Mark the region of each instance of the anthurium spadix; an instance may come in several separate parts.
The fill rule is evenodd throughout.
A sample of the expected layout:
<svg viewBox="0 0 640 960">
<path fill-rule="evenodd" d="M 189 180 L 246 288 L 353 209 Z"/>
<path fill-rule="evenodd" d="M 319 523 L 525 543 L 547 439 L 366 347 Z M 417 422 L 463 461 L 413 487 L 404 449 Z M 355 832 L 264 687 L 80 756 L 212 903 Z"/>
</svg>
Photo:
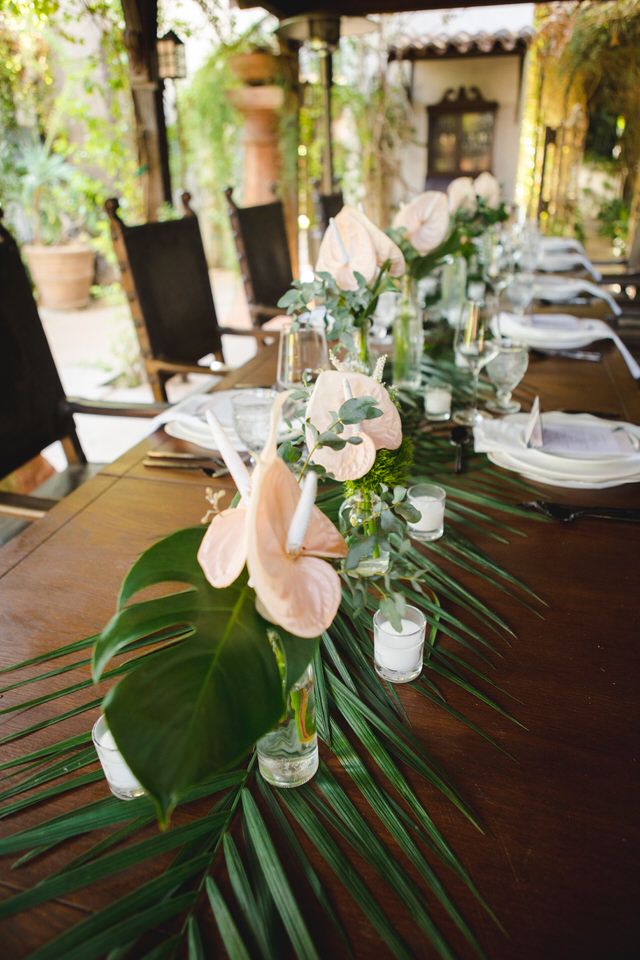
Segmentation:
<svg viewBox="0 0 640 960">
<path fill-rule="evenodd" d="M 277 455 L 277 428 L 285 393 L 274 404 L 270 435 L 251 476 L 239 470 L 238 477 L 247 492 L 236 509 L 227 509 L 213 519 L 198 551 L 198 561 L 208 581 L 215 587 L 224 587 L 234 582 L 246 564 L 259 609 L 265 618 L 299 637 L 316 637 L 329 627 L 337 612 L 341 596 L 340 582 L 337 572 L 323 557 L 337 559 L 346 555 L 346 544 L 336 528 L 315 505 L 316 479 L 312 474 L 301 488 L 291 471 Z M 215 435 L 221 455 L 240 489 L 230 465 L 237 454 L 219 423 Z"/>
</svg>

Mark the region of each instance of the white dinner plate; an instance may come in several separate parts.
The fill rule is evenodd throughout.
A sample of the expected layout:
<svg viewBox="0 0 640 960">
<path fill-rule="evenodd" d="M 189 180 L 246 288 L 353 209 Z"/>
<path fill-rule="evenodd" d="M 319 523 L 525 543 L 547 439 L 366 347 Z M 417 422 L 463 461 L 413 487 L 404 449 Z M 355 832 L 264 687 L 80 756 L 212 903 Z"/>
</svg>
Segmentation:
<svg viewBox="0 0 640 960">
<path fill-rule="evenodd" d="M 526 448 L 523 443 L 522 448 L 499 449 L 490 451 L 504 453 L 523 466 L 552 475 L 578 479 L 592 479 L 598 481 L 605 481 L 633 474 L 640 473 L 640 452 L 619 455 L 583 453 L 569 456 L 536 448 Z M 629 423 L 608 420 L 587 414 L 572 414 L 555 411 L 542 415 L 543 425 L 568 425 L 575 424 L 598 427 L 608 426 L 612 429 L 623 428 L 640 443 L 640 426 Z M 529 417 L 527 413 L 516 413 L 503 418 L 502 422 L 506 425 L 515 425 L 524 429 Z"/>
<path fill-rule="evenodd" d="M 507 454 L 502 452 L 492 452 L 487 454 L 488 459 L 497 466 L 519 474 L 524 478 L 546 485 L 577 489 L 604 489 L 632 483 L 640 482 L 640 472 L 633 475 L 603 481 L 569 478 L 537 471 Z"/>
</svg>

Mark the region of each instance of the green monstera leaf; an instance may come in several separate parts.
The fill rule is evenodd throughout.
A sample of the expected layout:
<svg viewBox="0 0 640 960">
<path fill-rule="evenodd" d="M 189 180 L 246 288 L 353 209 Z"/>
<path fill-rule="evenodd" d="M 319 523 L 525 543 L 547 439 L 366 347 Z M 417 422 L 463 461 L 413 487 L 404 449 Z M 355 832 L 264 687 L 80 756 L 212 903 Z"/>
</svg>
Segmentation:
<svg viewBox="0 0 640 960">
<path fill-rule="evenodd" d="M 109 692 L 102 703 L 109 727 L 129 766 L 156 803 L 161 821 L 165 824 L 175 804 L 190 788 L 236 763 L 282 716 L 289 687 L 299 678 L 317 649 L 318 641 L 293 637 L 264 620 L 256 611 L 254 591 L 248 586 L 246 571 L 227 589 L 215 589 L 208 583 L 196 559 L 204 528 L 183 529 L 156 543 L 137 560 L 125 578 L 119 596 L 118 611 L 101 633 L 93 650 L 93 671 L 96 682 L 113 655 L 161 630 L 173 629 L 187 638 L 142 657 Z M 145 587 L 170 582 L 186 583 L 187 588 L 154 599 L 128 603 Z"/>
</svg>

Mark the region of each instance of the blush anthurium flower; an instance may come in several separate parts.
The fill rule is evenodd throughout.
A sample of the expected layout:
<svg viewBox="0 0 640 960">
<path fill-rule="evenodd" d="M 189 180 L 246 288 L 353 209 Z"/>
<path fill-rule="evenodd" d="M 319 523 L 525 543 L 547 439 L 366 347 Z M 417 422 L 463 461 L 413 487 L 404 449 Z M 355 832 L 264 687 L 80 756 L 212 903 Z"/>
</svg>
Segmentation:
<svg viewBox="0 0 640 960">
<path fill-rule="evenodd" d="M 395 229 L 404 229 L 410 242 L 417 252 L 422 256 L 426 255 L 438 247 L 445 239 L 449 230 L 449 207 L 446 195 L 440 191 L 426 191 L 407 204 L 402 206 L 394 218 L 393 225 Z"/>
<path fill-rule="evenodd" d="M 393 276 L 401 276 L 405 271 L 404 257 L 397 245 L 371 222 L 366 216 L 351 206 L 344 206 L 335 218 L 331 218 L 330 224 L 323 237 L 316 266 L 316 272 L 328 272 L 335 280 L 339 289 L 355 291 L 359 286 L 355 274 L 360 273 L 368 285 L 373 281 L 379 269 L 384 263 L 389 262 L 389 273 Z"/>
<path fill-rule="evenodd" d="M 448 185 L 447 190 L 450 214 L 454 214 L 460 210 L 471 213 L 475 213 L 477 206 L 476 192 L 472 178 L 468 177 L 460 177 L 455 179 Z"/>
<path fill-rule="evenodd" d="M 362 443 L 356 444 L 347 443 L 340 451 L 325 446 L 313 450 L 314 443 L 311 434 L 307 430 L 307 444 L 312 451 L 310 455 L 313 462 L 323 467 L 337 480 L 341 481 L 358 479 L 368 473 L 374 463 L 377 450 L 381 448 L 397 449 L 402 441 L 402 427 L 399 413 L 383 384 L 374 378 L 360 373 L 341 371 L 323 371 L 319 375 L 307 407 L 306 416 L 309 421 L 321 434 L 327 430 L 335 420 L 334 414 L 348 398 L 372 397 L 376 406 L 383 412 L 380 417 L 345 426 L 340 438 L 360 437 Z"/>
<path fill-rule="evenodd" d="M 344 557 L 347 552 L 346 543 L 336 528 L 314 504 L 318 477 L 310 471 L 301 488 L 289 469 L 277 454 L 277 429 L 284 393 L 274 406 L 270 436 L 251 476 L 241 474 L 237 477 L 231 467 L 237 454 L 215 417 L 208 419 L 220 451 L 241 493 L 240 505 L 214 517 L 200 547 L 198 560 L 208 581 L 215 587 L 227 586 L 235 580 L 246 563 L 260 613 L 273 623 L 300 637 L 316 637 L 328 628 L 336 615 L 341 599 L 340 579 L 335 569 L 324 558 L 335 559 Z"/>
<path fill-rule="evenodd" d="M 495 209 L 499 207 L 501 200 L 501 189 L 498 181 L 490 172 L 483 172 L 474 180 L 474 188 L 476 196 L 482 199 L 490 208 Z"/>
</svg>

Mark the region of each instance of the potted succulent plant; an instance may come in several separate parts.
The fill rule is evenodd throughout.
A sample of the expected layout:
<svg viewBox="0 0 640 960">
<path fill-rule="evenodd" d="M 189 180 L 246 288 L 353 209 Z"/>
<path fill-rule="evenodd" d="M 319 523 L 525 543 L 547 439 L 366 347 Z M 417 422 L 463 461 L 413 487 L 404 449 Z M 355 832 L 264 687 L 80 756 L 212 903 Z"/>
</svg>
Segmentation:
<svg viewBox="0 0 640 960">
<path fill-rule="evenodd" d="M 87 306 L 94 275 L 94 253 L 90 246 L 77 237 L 82 225 L 77 222 L 78 205 L 74 200 L 74 169 L 62 155 L 53 152 L 49 143 L 36 142 L 22 148 L 19 157 L 21 177 L 20 200 L 21 209 L 29 219 L 31 242 L 24 245 L 23 249 L 41 305 L 54 309 L 79 309 Z"/>
</svg>

